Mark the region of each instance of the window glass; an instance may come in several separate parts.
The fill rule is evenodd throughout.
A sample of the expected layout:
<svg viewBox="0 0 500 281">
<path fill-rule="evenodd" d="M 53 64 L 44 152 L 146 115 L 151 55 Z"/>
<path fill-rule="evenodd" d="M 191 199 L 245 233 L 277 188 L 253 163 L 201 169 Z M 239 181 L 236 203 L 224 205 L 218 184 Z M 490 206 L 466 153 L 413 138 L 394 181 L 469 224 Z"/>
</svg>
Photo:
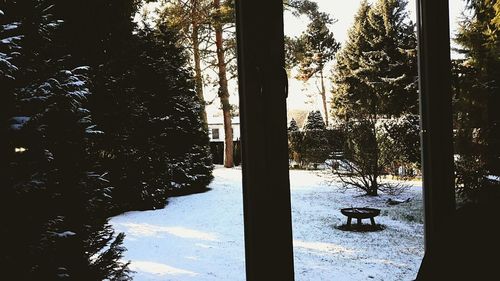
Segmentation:
<svg viewBox="0 0 500 281">
<path fill-rule="evenodd" d="M 219 129 L 212 129 L 212 139 L 216 140 L 219 139 Z"/>
</svg>

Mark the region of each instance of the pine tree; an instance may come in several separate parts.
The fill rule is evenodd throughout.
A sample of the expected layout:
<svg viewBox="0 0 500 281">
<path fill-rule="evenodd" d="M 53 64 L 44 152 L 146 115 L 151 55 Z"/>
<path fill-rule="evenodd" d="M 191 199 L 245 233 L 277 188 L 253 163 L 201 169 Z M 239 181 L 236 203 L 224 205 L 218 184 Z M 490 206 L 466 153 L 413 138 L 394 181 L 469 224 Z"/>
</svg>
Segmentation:
<svg viewBox="0 0 500 281">
<path fill-rule="evenodd" d="M 194 64 L 196 88 L 199 95 L 201 95 L 203 86 L 209 85 L 211 75 L 206 73 L 205 69 L 211 68 L 218 75 L 213 84 L 217 89 L 223 117 L 225 137 L 224 166 L 229 168 L 234 166 L 234 149 L 232 126 L 232 113 L 236 107 L 230 104 L 228 82 L 235 77 L 236 67 L 234 62 L 236 57 L 236 39 L 234 29 L 235 23 L 234 0 L 178 0 L 174 1 L 166 1 L 160 22 L 164 22 L 168 25 L 179 30 L 184 41 L 188 40 L 191 46 L 190 50 Z M 205 84 L 203 84 L 203 77 L 205 77 Z"/>
<path fill-rule="evenodd" d="M 304 164 L 302 162 L 303 144 L 303 137 L 304 137 L 303 133 L 299 128 L 296 121 L 292 118 L 289 125 L 288 130 L 288 135 L 289 155 L 289 159 L 292 160 L 300 167 Z"/>
<path fill-rule="evenodd" d="M 223 8 L 231 7 L 226 4 L 231 4 L 230 0 L 223 6 L 221 6 L 220 0 L 213 0 L 213 7 L 214 11 L 213 18 L 213 26 L 215 34 L 215 44 L 217 57 L 218 83 L 219 88 L 218 93 L 220 100 L 223 113 L 224 130 L 225 140 L 224 167 L 229 168 L 234 167 L 233 152 L 234 154 L 233 134 L 231 114 L 232 108 L 229 101 L 229 94 L 227 74 L 226 48 L 224 42 L 224 33 L 223 26 L 228 23 L 225 19 L 229 16 L 229 18 L 235 17 L 231 13 L 227 13 L 228 10 Z"/>
<path fill-rule="evenodd" d="M 336 117 L 343 118 L 355 117 L 358 115 L 366 114 L 366 110 L 369 106 L 370 89 L 363 81 L 362 77 L 357 74 L 357 70 L 361 68 L 360 59 L 364 51 L 369 49 L 369 43 L 365 34 L 368 33 L 369 27 L 368 16 L 370 7 L 367 1 L 362 1 L 355 17 L 354 22 L 348 33 L 348 38 L 337 55 L 337 60 L 334 67 L 332 80 L 334 84 L 332 104 L 332 111 Z"/>
<path fill-rule="evenodd" d="M 53 35 L 62 24 L 52 15 L 53 7 L 51 1 L 29 1 L 9 4 L 1 7 L 6 13 L 9 28 L 0 30 L 3 38 L 4 31 L 16 33 L 16 42 L 9 40 L 0 42 L 2 50 L 6 41 L 11 51 L 15 49 L 5 60 L 10 63 L 10 71 L 2 73 L 1 79 L 9 78 L 14 94 L 9 129 L 6 133 L 8 154 L 6 172 L 6 185 L 0 192 L 2 214 L 6 214 L 0 236 L 8 242 L 0 255 L 3 268 L 3 275 L 22 280 L 54 280 L 67 278 L 90 280 L 116 279 L 129 280 L 127 265 L 120 261 L 124 249 L 121 245 L 124 236 L 120 233 L 115 240 L 113 231 L 107 223 L 106 214 L 103 210 L 109 202 L 106 181 L 97 173 L 88 153 L 90 138 L 102 132 L 96 131 L 85 103 L 90 93 L 88 85 L 87 67 L 61 68 L 70 64 L 67 53 L 53 52 L 56 48 Z"/>
<path fill-rule="evenodd" d="M 405 115 L 398 118 L 389 119 L 379 122 L 378 137 L 382 162 L 387 170 L 393 175 L 399 175 L 399 167 L 403 167 L 407 171 L 412 171 L 420 169 L 421 161 L 420 136 L 419 115 Z M 407 172 L 406 176 L 413 176 L 415 175 Z"/>
<path fill-rule="evenodd" d="M 398 116 L 405 113 L 417 113 L 417 99 L 416 84 L 417 80 L 416 55 L 416 43 L 413 23 L 408 22 L 405 10 L 406 2 L 399 0 L 380 0 L 372 8 L 366 1 L 362 2 L 355 19 L 354 25 L 349 31 L 348 40 L 338 55 L 333 77 L 334 89 L 334 96 L 332 109 L 336 116 L 347 118 L 369 117 L 376 120 L 380 115 L 393 116 Z"/>
<path fill-rule="evenodd" d="M 145 28 L 139 32 L 140 41 L 149 47 L 140 48 L 145 50 L 140 59 L 143 63 L 137 73 L 141 76 L 137 79 L 143 83 L 141 89 L 147 94 L 145 105 L 149 114 L 148 127 L 152 128 L 146 135 L 152 137 L 152 144 L 158 146 L 151 150 L 156 158 L 165 157 L 164 161 L 160 163 L 157 170 L 161 171 L 161 167 L 167 166 L 166 172 L 163 176 L 165 181 L 164 185 L 169 187 L 170 191 L 182 189 L 186 192 L 192 192 L 204 190 L 212 178 L 211 173 L 213 168 L 208 141 L 208 136 L 201 118 L 201 112 L 205 109 L 195 90 L 195 81 L 187 68 L 187 57 L 183 49 L 178 46 L 176 33 L 167 26 L 159 26 L 156 30 Z"/>
<path fill-rule="evenodd" d="M 465 59 L 457 59 L 453 61 L 453 82 L 454 97 L 453 102 L 454 112 L 455 149 L 459 157 L 455 162 L 457 173 L 457 190 L 464 200 L 476 201 L 480 190 L 485 183 L 485 175 L 490 174 L 500 174 L 500 149 L 500 114 L 497 108 L 500 106 L 500 38 L 500 27 L 497 22 L 500 15 L 499 5 L 495 1 L 483 0 L 470 0 L 467 5 L 470 15 L 461 22 L 456 41 L 462 47 L 457 50 L 464 55 Z"/>
<path fill-rule="evenodd" d="M 370 24 L 372 37 L 369 37 L 371 50 L 361 57 L 362 66 L 366 69 L 361 70 L 368 85 L 372 88 L 377 100 L 376 105 L 381 114 L 392 116 L 398 116 L 405 113 L 418 113 L 416 48 L 415 25 L 408 18 L 408 14 L 406 10 L 407 1 L 401 0 L 382 0 L 377 2 L 370 12 L 368 20 Z"/>
<path fill-rule="evenodd" d="M 328 157 L 328 141 L 326 138 L 326 130 L 325 123 L 321 115 L 320 111 L 316 110 L 317 111 L 311 111 L 308 115 L 306 123 L 304 125 L 303 130 L 304 134 L 303 139 L 303 144 L 302 161 L 305 165 L 309 164 L 313 164 L 316 169 L 317 164 L 325 161 Z"/>
<path fill-rule="evenodd" d="M 20 280 L 129 280 L 127 264 L 121 263 L 123 234 L 114 235 L 112 228 L 107 224 L 107 218 L 114 213 L 132 209 L 163 207 L 168 193 L 181 189 L 192 192 L 204 189 L 211 179 L 212 164 L 208 148 L 208 137 L 200 117 L 202 106 L 196 95 L 194 82 L 188 68 L 184 50 L 179 47 L 176 33 L 164 27 L 137 29 L 132 19 L 139 1 L 78 1 L 38 0 L 30 1 L 2 2 L 0 6 L 0 80 L 8 100 L 8 110 L 2 112 L 2 120 L 5 124 L 7 172 L 6 187 L 0 190 L 2 213 L 15 213 L 6 218 L 0 232 L 2 238 L 12 242 L 3 249 L 0 260 L 7 269 L 2 273 Z"/>
<path fill-rule="evenodd" d="M 307 81 L 314 77 L 318 77 L 320 84 L 320 94 L 322 98 L 322 102 L 326 125 L 328 126 L 328 113 L 327 98 L 324 80 L 325 65 L 333 59 L 340 45 L 335 39 L 332 32 L 329 31 L 328 25 L 332 24 L 333 20 L 327 13 L 319 12 L 317 5 L 309 7 L 304 11 L 309 18 L 310 22 L 307 26 L 306 30 L 297 39 L 287 38 L 285 40 L 287 52 L 287 66 L 291 68 L 296 65 L 300 66 L 297 78 L 303 81 Z"/>
<path fill-rule="evenodd" d="M 298 127 L 297 123 L 294 118 L 292 118 L 289 124 L 288 131 L 289 132 L 294 132 L 299 131 L 299 127 Z"/>
<path fill-rule="evenodd" d="M 316 110 L 317 111 L 312 111 L 308 114 L 306 123 L 304 125 L 303 130 L 306 131 L 321 131 L 326 129 L 325 123 L 321 115 L 320 111 Z"/>
<path fill-rule="evenodd" d="M 211 173 L 213 168 L 208 147 L 208 136 L 201 119 L 203 105 L 196 95 L 194 82 L 187 66 L 187 58 L 183 49 L 178 47 L 176 33 L 168 27 L 162 25 L 152 28 L 146 25 L 144 28 L 137 30 L 125 54 L 105 65 L 101 71 L 111 76 L 103 75 L 97 85 L 104 86 L 101 90 L 104 96 L 95 100 L 95 107 L 100 113 L 99 124 L 108 131 L 107 136 L 101 143 L 106 154 L 103 159 L 103 166 L 109 167 L 112 181 L 118 186 L 113 194 L 113 198 L 120 210 L 161 208 L 165 205 L 168 194 L 182 192 L 188 193 L 203 190 L 212 178 Z M 118 102 L 118 109 L 110 111 L 111 103 L 121 97 L 127 98 Z"/>
<path fill-rule="evenodd" d="M 202 67 L 202 61 L 206 59 L 207 53 L 206 46 L 208 43 L 208 37 L 211 31 L 209 27 L 210 17 L 210 11 L 212 2 L 208 0 L 178 0 L 167 2 L 161 13 L 159 23 L 164 24 L 179 32 L 181 42 L 186 46 L 188 44 L 191 57 L 191 62 L 194 72 L 196 90 L 198 97 L 204 107 L 205 101 L 203 87 L 204 85 Z M 202 112 L 203 123 L 207 123 L 207 115 L 205 109 Z"/>
<path fill-rule="evenodd" d="M 361 188 L 371 195 L 377 195 L 377 190 L 385 187 L 378 180 L 382 173 L 384 166 L 389 162 L 383 156 L 392 153 L 385 154 L 380 145 L 380 128 L 378 124 L 382 118 L 397 117 L 417 111 L 417 97 L 416 84 L 417 80 L 416 55 L 416 42 L 413 23 L 408 20 L 405 9 L 407 2 L 402 0 L 379 0 L 372 6 L 366 1 L 362 1 L 353 25 L 349 32 L 347 41 L 338 55 L 333 77 L 334 91 L 332 110 L 336 116 L 344 120 L 343 126 L 346 138 L 345 155 L 345 163 L 352 171 L 351 178 L 343 177 L 343 183 Z"/>
<path fill-rule="evenodd" d="M 177 31 L 160 23 L 154 28 L 150 27 L 144 21 L 142 30 L 134 23 L 133 18 L 139 7 L 138 1 L 96 1 L 91 8 L 76 0 L 60 3 L 59 13 L 67 25 L 62 31 L 61 40 L 73 40 L 66 48 L 81 61 L 88 62 L 91 67 L 92 89 L 93 93 L 89 106 L 96 124 L 106 133 L 93 141 L 93 148 L 99 152 L 97 160 L 103 172 L 109 172 L 109 181 L 114 185 L 112 211 L 116 213 L 128 210 L 162 208 L 169 192 L 193 192 L 204 188 L 211 178 L 212 165 L 208 150 L 208 133 L 199 127 L 203 122 L 192 114 L 202 115 L 203 102 L 192 95 L 196 88 L 188 68 L 185 50 L 179 47 L 180 38 Z M 94 18 L 90 26 L 95 26 L 97 32 L 89 32 L 87 24 L 88 18 Z M 76 11 L 71 4 L 82 9 Z"/>
</svg>

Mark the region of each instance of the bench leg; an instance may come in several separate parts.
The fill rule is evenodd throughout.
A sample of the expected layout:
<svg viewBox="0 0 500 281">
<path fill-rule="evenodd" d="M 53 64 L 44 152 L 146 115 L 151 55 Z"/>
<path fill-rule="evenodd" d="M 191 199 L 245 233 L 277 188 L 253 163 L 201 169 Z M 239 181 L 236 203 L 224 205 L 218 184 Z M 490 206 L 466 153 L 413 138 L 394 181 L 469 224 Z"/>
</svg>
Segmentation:
<svg viewBox="0 0 500 281">
<path fill-rule="evenodd" d="M 372 225 L 375 226 L 376 225 L 375 221 L 373 217 L 371 217 L 370 220 Z"/>
<path fill-rule="evenodd" d="M 360 226 L 362 225 L 362 222 L 361 221 L 363 220 L 358 218 L 357 221 L 357 225 Z"/>
<path fill-rule="evenodd" d="M 352 219 L 351 217 L 348 217 L 347 222 L 347 226 L 349 226 L 350 228 Z"/>
</svg>

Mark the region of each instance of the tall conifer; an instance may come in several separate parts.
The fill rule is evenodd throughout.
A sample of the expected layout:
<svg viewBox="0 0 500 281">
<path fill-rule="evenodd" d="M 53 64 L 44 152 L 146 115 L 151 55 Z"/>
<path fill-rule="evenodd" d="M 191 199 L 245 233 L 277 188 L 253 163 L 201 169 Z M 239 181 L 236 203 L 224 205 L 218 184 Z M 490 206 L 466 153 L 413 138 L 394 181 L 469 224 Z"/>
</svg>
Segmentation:
<svg viewBox="0 0 500 281">
<path fill-rule="evenodd" d="M 362 1 L 353 25 L 348 34 L 348 40 L 338 54 L 332 81 L 334 85 L 332 109 L 335 115 L 343 120 L 346 137 L 345 156 L 345 162 L 354 172 L 352 177 L 348 179 L 344 177 L 346 184 L 359 187 L 371 195 L 377 195 L 377 190 L 383 187 L 379 182 L 384 166 L 387 161 L 382 155 L 390 155 L 381 151 L 379 125 L 380 119 L 398 117 L 402 115 L 417 112 L 417 75 L 415 26 L 409 19 L 405 8 L 408 1 L 402 0 L 379 0 L 372 5 L 366 1 Z"/>
</svg>

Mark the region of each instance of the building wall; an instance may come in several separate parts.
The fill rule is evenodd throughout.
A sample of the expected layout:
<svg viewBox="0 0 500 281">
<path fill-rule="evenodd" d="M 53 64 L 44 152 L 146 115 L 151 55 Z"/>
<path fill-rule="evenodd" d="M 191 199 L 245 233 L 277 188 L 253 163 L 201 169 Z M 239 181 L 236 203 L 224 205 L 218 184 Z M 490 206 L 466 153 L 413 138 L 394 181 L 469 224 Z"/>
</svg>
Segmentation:
<svg viewBox="0 0 500 281">
<path fill-rule="evenodd" d="M 223 121 L 221 117 L 220 119 L 212 120 L 208 119 L 208 123 L 210 142 L 219 142 L 219 141 L 223 142 L 225 138 L 225 135 Z M 233 141 L 236 141 L 240 139 L 240 126 L 238 118 L 233 118 L 232 122 L 233 134 Z M 216 133 L 218 130 L 218 138 Z"/>
<path fill-rule="evenodd" d="M 222 117 L 218 118 L 213 117 L 208 119 L 208 125 L 210 142 L 210 146 L 213 158 L 214 164 L 223 164 L 224 157 L 225 143 L 224 144 L 225 137 L 224 126 Z M 240 144 L 240 131 L 239 116 L 232 119 L 233 136 L 234 148 L 234 161 L 235 165 L 239 165 L 241 161 L 240 153 L 241 153 L 239 148 Z"/>
</svg>

